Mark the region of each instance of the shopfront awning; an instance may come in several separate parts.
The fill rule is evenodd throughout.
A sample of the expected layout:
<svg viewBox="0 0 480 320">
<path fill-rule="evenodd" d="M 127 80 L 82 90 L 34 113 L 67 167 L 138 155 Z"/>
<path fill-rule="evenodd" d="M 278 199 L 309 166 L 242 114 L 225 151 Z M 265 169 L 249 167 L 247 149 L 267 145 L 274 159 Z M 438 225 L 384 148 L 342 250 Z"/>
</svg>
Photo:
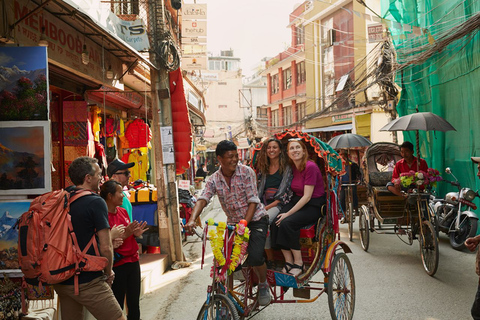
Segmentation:
<svg viewBox="0 0 480 320">
<path fill-rule="evenodd" d="M 348 124 L 336 125 L 318 128 L 307 129 L 303 130 L 302 131 L 306 133 L 320 132 L 324 132 L 341 131 L 352 130 L 353 127 L 351 123 Z"/>
</svg>

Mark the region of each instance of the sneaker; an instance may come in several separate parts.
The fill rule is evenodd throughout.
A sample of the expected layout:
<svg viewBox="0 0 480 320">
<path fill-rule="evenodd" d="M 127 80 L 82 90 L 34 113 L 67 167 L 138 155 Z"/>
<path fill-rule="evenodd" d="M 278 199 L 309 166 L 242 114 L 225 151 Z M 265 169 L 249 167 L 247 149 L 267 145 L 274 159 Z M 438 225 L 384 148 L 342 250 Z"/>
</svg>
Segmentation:
<svg viewBox="0 0 480 320">
<path fill-rule="evenodd" d="M 258 299 L 259 305 L 264 306 L 268 305 L 271 301 L 271 296 L 269 291 L 270 289 L 268 283 L 260 283 L 258 286 Z"/>
</svg>

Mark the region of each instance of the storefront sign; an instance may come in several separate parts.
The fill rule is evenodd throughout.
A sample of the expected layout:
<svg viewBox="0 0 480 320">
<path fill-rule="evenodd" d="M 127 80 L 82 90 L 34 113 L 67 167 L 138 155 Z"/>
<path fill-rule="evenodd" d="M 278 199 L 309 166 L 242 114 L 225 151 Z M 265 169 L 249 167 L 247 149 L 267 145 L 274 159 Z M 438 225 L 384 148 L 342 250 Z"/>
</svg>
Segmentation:
<svg viewBox="0 0 480 320">
<path fill-rule="evenodd" d="M 206 37 L 207 35 L 207 22 L 205 21 L 183 21 L 182 26 L 182 36 L 185 37 Z"/>
<path fill-rule="evenodd" d="M 183 4 L 182 17 L 183 21 L 188 20 L 207 19 L 207 4 Z"/>
<path fill-rule="evenodd" d="M 15 34 L 16 40 L 24 45 L 37 46 L 42 32 L 42 26 L 44 29 L 44 35 L 48 42 L 48 59 L 62 65 L 67 69 L 77 74 L 84 74 L 86 78 L 94 79 L 103 79 L 103 74 L 102 47 L 91 41 L 82 34 L 77 31 L 45 10 L 30 15 L 15 27 Z M 7 8 L 12 8 L 13 12 L 6 15 L 8 25 L 12 24 L 16 21 L 24 17 L 38 7 L 33 2 L 25 0 L 14 0 L 13 6 Z M 82 53 L 84 43 L 88 51 L 89 63 L 86 65 L 82 63 Z M 106 51 L 104 53 L 105 61 L 111 61 L 116 62 L 117 60 L 113 55 Z M 112 68 L 115 68 L 116 64 L 112 63 Z"/>
<path fill-rule="evenodd" d="M 384 37 L 384 26 L 381 24 L 373 24 L 368 26 L 368 39 L 370 43 L 375 42 L 383 41 Z"/>
<path fill-rule="evenodd" d="M 181 189 L 189 190 L 190 185 L 190 181 L 188 180 L 179 180 L 178 188 Z"/>
<path fill-rule="evenodd" d="M 200 37 L 194 36 L 196 37 L 182 37 L 182 44 L 194 44 L 205 45 L 207 42 L 207 38 L 205 37 Z"/>
<path fill-rule="evenodd" d="M 182 51 L 183 55 L 206 55 L 207 51 L 207 46 L 205 45 L 197 45 L 183 44 L 182 47 Z"/>
<path fill-rule="evenodd" d="M 352 114 L 342 114 L 344 115 L 340 115 L 332 116 L 332 121 L 333 123 L 342 122 L 347 122 L 352 120 Z"/>
<path fill-rule="evenodd" d="M 119 18 L 116 14 L 111 11 L 111 6 L 110 2 L 94 0 L 84 0 L 80 1 L 72 0 L 62 0 L 66 3 L 89 16 L 95 23 L 101 26 L 129 44 L 133 48 L 138 51 L 148 50 L 150 47 L 146 27 L 141 19 L 137 19 L 133 21 L 126 21 Z M 132 1 L 129 6 L 135 5 Z M 123 6 L 125 4 L 119 3 Z M 136 4 L 138 7 L 138 2 Z"/>
<path fill-rule="evenodd" d="M 207 68 L 207 57 L 205 56 L 198 56 L 193 57 L 182 57 L 181 68 L 185 70 L 206 70 Z"/>
</svg>

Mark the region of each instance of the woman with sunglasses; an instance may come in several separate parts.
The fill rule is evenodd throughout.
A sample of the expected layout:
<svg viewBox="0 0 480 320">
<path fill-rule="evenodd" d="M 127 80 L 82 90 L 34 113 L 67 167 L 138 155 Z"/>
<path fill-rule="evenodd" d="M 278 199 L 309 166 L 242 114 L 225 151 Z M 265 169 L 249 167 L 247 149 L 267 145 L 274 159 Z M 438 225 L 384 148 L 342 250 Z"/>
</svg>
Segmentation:
<svg viewBox="0 0 480 320">
<path fill-rule="evenodd" d="M 322 175 L 318 166 L 312 161 L 308 160 L 308 153 L 305 145 L 301 140 L 290 139 L 287 146 L 287 151 L 289 162 L 292 165 L 293 177 L 291 184 L 291 189 L 294 194 L 292 200 L 284 206 L 274 221 L 271 225 L 272 239 L 274 246 L 281 248 L 285 259 L 285 265 L 282 272 L 292 274 L 297 276 L 304 272 L 304 266 L 301 253 L 299 240 L 301 228 L 315 223 L 321 217 L 321 208 L 326 202 L 325 189 Z"/>
<path fill-rule="evenodd" d="M 123 189 L 121 184 L 117 181 L 112 179 L 104 183 L 100 190 L 100 196 L 106 201 L 108 209 L 108 217 L 110 226 L 125 226 L 124 232 L 121 236 L 123 242 L 119 247 L 114 250 L 114 259 L 113 270 L 116 276 L 112 286 L 112 290 L 121 308 L 123 309 L 125 298 L 127 303 L 128 311 L 128 319 L 140 320 L 140 311 L 139 304 L 141 277 L 139 260 L 138 245 L 135 238 L 142 235 L 148 228 L 146 228 L 146 222 L 140 223 L 136 221 L 131 222 L 127 212 L 124 208 L 120 207 L 123 201 Z"/>
<path fill-rule="evenodd" d="M 269 216 L 269 224 L 271 224 L 290 197 L 290 184 L 293 176 L 291 168 L 288 164 L 281 143 L 278 139 L 272 138 L 264 142 L 259 154 L 257 164 L 258 192 L 259 197 L 263 202 Z M 271 238 L 268 234 L 265 245 L 265 251 L 267 258 L 267 268 L 271 269 L 274 267 L 273 256 L 273 251 L 271 248 Z"/>
</svg>

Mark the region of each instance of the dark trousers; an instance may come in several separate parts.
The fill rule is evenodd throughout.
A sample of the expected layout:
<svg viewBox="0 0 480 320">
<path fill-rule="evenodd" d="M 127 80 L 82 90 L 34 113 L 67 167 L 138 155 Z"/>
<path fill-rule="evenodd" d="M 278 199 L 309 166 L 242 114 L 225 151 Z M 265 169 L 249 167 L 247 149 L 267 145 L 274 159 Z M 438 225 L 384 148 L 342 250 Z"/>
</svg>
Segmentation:
<svg viewBox="0 0 480 320">
<path fill-rule="evenodd" d="M 115 274 L 115 279 L 112 285 L 112 290 L 121 308 L 123 309 L 125 297 L 127 302 L 128 314 L 127 316 L 128 320 L 140 320 L 140 315 L 139 300 L 140 296 L 141 274 L 139 261 L 128 263 L 112 268 Z"/>
<path fill-rule="evenodd" d="M 339 197 L 341 206 L 344 213 L 346 213 L 347 206 L 346 208 L 347 187 L 342 187 L 341 192 L 340 190 L 340 195 Z M 353 186 L 352 188 L 353 206 L 353 210 L 358 209 L 358 203 L 357 186 Z"/>
<path fill-rule="evenodd" d="M 272 247 L 275 247 L 287 250 L 289 249 L 300 250 L 300 243 L 299 241 L 301 228 L 316 223 L 321 215 L 321 208 L 326 202 L 326 196 L 322 196 L 321 198 L 313 198 L 299 210 L 293 214 L 281 221 L 280 226 L 277 227 L 276 223 L 278 219 L 278 215 L 270 226 L 272 243 Z M 281 209 L 280 213 L 284 213 L 291 209 L 301 198 L 295 195 L 292 200 Z"/>
<path fill-rule="evenodd" d="M 479 284 L 473 305 L 471 311 L 472 318 L 475 320 L 480 320 L 480 282 Z"/>
</svg>

